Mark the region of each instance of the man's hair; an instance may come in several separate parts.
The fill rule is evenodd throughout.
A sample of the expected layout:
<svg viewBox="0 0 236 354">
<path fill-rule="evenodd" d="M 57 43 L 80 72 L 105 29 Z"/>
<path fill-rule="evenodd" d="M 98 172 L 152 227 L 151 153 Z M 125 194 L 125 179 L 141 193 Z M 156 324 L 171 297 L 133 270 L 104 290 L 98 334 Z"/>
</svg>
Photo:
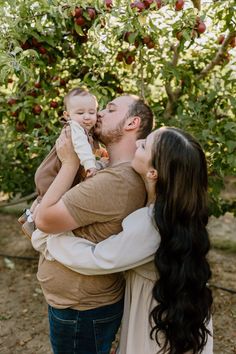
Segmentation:
<svg viewBox="0 0 236 354">
<path fill-rule="evenodd" d="M 131 106 L 128 112 L 127 116 L 129 117 L 136 116 L 140 117 L 141 121 L 137 137 L 139 139 L 143 139 L 147 137 L 151 132 L 153 128 L 153 119 L 154 119 L 152 110 L 150 108 L 142 99 L 137 96 L 134 96 L 135 101 L 134 102 Z"/>
<path fill-rule="evenodd" d="M 70 98 L 76 96 L 85 96 L 87 95 L 92 96 L 95 100 L 97 104 L 97 100 L 96 97 L 92 94 L 86 89 L 85 88 L 81 88 L 77 87 L 78 88 L 75 88 L 68 92 L 64 98 L 64 103 L 66 109 L 68 105 L 68 103 Z"/>
</svg>

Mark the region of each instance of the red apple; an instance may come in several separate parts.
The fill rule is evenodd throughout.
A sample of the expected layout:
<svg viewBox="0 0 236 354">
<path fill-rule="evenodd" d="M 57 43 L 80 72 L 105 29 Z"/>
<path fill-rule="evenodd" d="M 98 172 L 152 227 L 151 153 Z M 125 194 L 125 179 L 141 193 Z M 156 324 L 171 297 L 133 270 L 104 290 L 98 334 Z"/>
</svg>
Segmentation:
<svg viewBox="0 0 236 354">
<path fill-rule="evenodd" d="M 145 45 L 148 47 L 146 48 L 151 49 L 155 47 L 155 44 L 152 40 Z"/>
<path fill-rule="evenodd" d="M 47 57 L 48 61 L 49 64 L 54 64 L 56 61 L 56 57 L 52 55 L 48 55 L 48 59 Z"/>
<path fill-rule="evenodd" d="M 199 22 L 199 24 L 197 26 L 197 32 L 200 34 L 204 33 L 206 30 L 206 26 L 204 22 Z"/>
<path fill-rule="evenodd" d="M 74 13 L 74 17 L 78 17 L 82 16 L 83 10 L 82 8 L 78 7 L 76 7 Z"/>
<path fill-rule="evenodd" d="M 140 2 L 138 2 L 136 7 L 137 7 L 139 12 L 141 12 L 145 10 L 145 6 L 144 3 Z"/>
<path fill-rule="evenodd" d="M 142 41 L 144 44 L 148 44 L 151 40 L 151 37 L 150 36 L 147 36 L 143 37 Z"/>
<path fill-rule="evenodd" d="M 79 17 L 77 17 L 75 21 L 77 25 L 82 26 L 84 26 L 86 22 L 84 18 L 81 16 Z"/>
<path fill-rule="evenodd" d="M 217 42 L 218 44 L 222 44 L 225 38 L 226 37 L 222 34 L 218 37 Z"/>
<path fill-rule="evenodd" d="M 118 52 L 117 57 L 116 55 L 116 60 L 120 62 L 122 62 L 124 57 L 124 53 L 122 52 Z"/>
<path fill-rule="evenodd" d="M 50 103 L 50 107 L 53 108 L 57 108 L 58 106 L 58 102 L 55 101 L 51 101 Z"/>
<path fill-rule="evenodd" d="M 159 10 L 162 6 L 162 0 L 156 0 L 155 3 L 156 1 L 156 5 Z"/>
<path fill-rule="evenodd" d="M 34 128 L 38 129 L 43 127 L 42 126 L 40 123 L 36 122 L 34 125 Z"/>
<path fill-rule="evenodd" d="M 30 90 L 27 94 L 28 96 L 37 97 L 38 94 L 36 90 Z"/>
<path fill-rule="evenodd" d="M 33 108 L 33 112 L 35 115 L 39 115 L 42 111 L 42 109 L 40 105 L 38 104 L 36 104 Z"/>
<path fill-rule="evenodd" d="M 125 58 L 125 60 L 126 64 L 130 65 L 135 59 L 135 57 L 134 56 L 130 54 L 131 55 L 127 55 Z"/>
<path fill-rule="evenodd" d="M 176 31 L 176 37 L 180 42 L 183 37 L 183 35 L 182 31 L 178 31 L 177 33 Z"/>
<path fill-rule="evenodd" d="M 178 11 L 182 10 L 184 6 L 184 0 L 177 0 L 175 4 L 175 10 Z"/>
<path fill-rule="evenodd" d="M 37 48 L 40 47 L 40 44 L 37 39 L 33 37 L 32 40 L 32 45 Z"/>
<path fill-rule="evenodd" d="M 90 19 L 93 20 L 95 19 L 96 15 L 96 10 L 93 8 L 87 8 L 87 12 Z"/>
<path fill-rule="evenodd" d="M 127 43 L 128 42 L 130 41 L 128 39 L 131 32 L 128 32 L 128 31 L 124 33 L 124 39 Z"/>
<path fill-rule="evenodd" d="M 86 43 L 88 40 L 88 36 L 86 35 L 82 36 L 78 36 L 80 37 L 78 38 L 80 43 Z"/>
<path fill-rule="evenodd" d="M 46 48 L 45 48 L 42 46 L 39 47 L 39 52 L 42 54 L 46 54 L 47 52 Z"/>
<path fill-rule="evenodd" d="M 23 122 L 17 121 L 15 127 L 16 131 L 19 132 L 24 132 L 26 129 L 26 124 Z"/>
<path fill-rule="evenodd" d="M 12 117 L 17 117 L 18 115 L 18 111 L 14 111 L 10 113 Z"/>
<path fill-rule="evenodd" d="M 21 43 L 21 48 L 24 50 L 30 49 L 31 47 L 31 46 L 28 40 L 23 43 Z"/>
<path fill-rule="evenodd" d="M 124 40 L 129 43 L 131 41 L 129 40 L 130 36 L 134 33 L 132 32 L 130 32 L 128 31 L 124 33 Z"/>
<path fill-rule="evenodd" d="M 120 94 L 122 94 L 124 92 L 122 88 L 121 87 L 117 87 L 116 92 Z"/>
<path fill-rule="evenodd" d="M 65 86 L 66 84 L 66 80 L 62 79 L 60 79 L 60 86 Z"/>
<path fill-rule="evenodd" d="M 145 6 L 143 2 L 139 1 L 134 1 L 131 5 L 130 4 L 131 8 L 137 8 L 139 12 L 141 12 L 145 10 Z"/>
<path fill-rule="evenodd" d="M 106 7 L 108 8 L 106 9 L 111 9 L 113 5 L 113 4 L 112 0 L 105 0 L 104 2 Z"/>
<path fill-rule="evenodd" d="M 236 37 L 233 37 L 230 42 L 231 43 L 229 43 L 232 48 L 235 48 L 236 46 Z"/>
<path fill-rule="evenodd" d="M 40 87 L 41 89 L 41 83 L 39 82 L 35 82 L 34 87 L 39 89 Z"/>
<path fill-rule="evenodd" d="M 135 39 L 134 44 L 134 45 L 137 49 L 139 47 L 140 41 L 139 39 Z"/>
<path fill-rule="evenodd" d="M 144 0 L 143 2 L 145 6 L 146 9 L 148 9 L 153 2 L 155 0 Z"/>
<path fill-rule="evenodd" d="M 17 103 L 17 100 L 13 98 L 11 98 L 8 100 L 8 104 L 12 106 Z"/>
<path fill-rule="evenodd" d="M 52 81 L 56 81 L 60 78 L 57 76 L 53 76 L 52 79 Z"/>
</svg>

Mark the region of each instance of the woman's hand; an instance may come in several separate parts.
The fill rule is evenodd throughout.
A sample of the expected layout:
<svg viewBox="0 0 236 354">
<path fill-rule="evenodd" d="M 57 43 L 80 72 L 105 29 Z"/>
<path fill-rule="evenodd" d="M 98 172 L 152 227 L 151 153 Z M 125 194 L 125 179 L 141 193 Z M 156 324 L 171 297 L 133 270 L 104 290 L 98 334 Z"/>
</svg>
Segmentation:
<svg viewBox="0 0 236 354">
<path fill-rule="evenodd" d="M 56 141 L 56 149 L 58 157 L 60 160 L 62 164 L 78 165 L 78 168 L 80 162 L 78 157 L 74 150 L 71 137 L 71 131 L 70 126 L 66 126 L 62 131 L 59 137 Z"/>
</svg>

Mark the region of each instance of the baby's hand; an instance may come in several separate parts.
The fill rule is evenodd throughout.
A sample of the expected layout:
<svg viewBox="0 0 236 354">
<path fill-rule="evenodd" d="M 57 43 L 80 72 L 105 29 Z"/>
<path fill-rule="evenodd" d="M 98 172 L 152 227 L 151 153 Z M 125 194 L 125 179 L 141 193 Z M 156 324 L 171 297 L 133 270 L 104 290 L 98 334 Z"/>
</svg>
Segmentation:
<svg viewBox="0 0 236 354">
<path fill-rule="evenodd" d="M 98 170 L 95 168 L 91 168 L 87 170 L 86 173 L 86 178 L 88 178 L 92 177 L 96 174 Z"/>
</svg>

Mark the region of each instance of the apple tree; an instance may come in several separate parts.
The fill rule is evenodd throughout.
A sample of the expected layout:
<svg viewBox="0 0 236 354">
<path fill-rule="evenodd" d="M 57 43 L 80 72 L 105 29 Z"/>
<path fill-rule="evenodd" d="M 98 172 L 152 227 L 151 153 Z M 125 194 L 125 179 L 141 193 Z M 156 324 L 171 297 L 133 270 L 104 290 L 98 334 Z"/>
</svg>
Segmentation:
<svg viewBox="0 0 236 354">
<path fill-rule="evenodd" d="M 12 197 L 16 195 L 26 195 L 34 190 L 33 176 L 36 168 L 53 144 L 60 129 L 59 119 L 63 111 L 63 98 L 67 91 L 76 86 L 85 86 L 97 96 L 101 108 L 108 100 L 123 93 L 134 93 L 144 98 L 153 109 L 156 119 L 156 126 L 167 125 L 177 126 L 195 135 L 202 145 L 207 155 L 209 166 L 211 200 L 214 213 L 222 212 L 222 205 L 219 196 L 224 176 L 236 173 L 236 84 L 236 8 L 234 0 L 221 1 L 213 0 L 144 0 L 140 1 L 110 0 L 78 1 L 36 0 L 0 0 L 0 22 L 2 38 L 0 45 L 0 123 L 0 175 L 1 191 Z"/>
</svg>

